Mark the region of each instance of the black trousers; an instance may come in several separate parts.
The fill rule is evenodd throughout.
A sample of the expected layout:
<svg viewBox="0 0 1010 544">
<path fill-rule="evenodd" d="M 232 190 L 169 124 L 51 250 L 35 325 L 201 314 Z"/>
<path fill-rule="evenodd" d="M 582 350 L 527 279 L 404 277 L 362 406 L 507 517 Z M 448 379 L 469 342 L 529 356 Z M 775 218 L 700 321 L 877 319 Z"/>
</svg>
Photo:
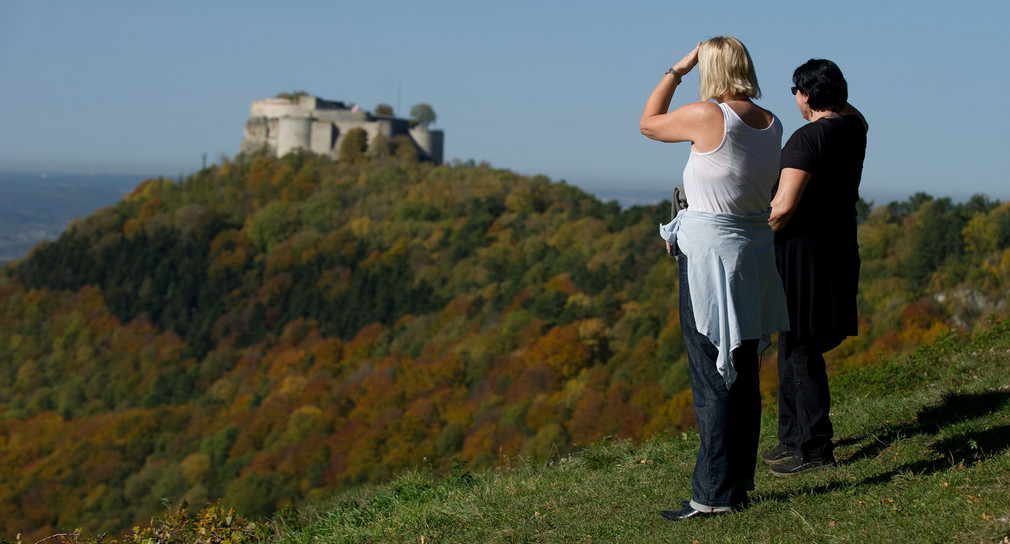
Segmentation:
<svg viewBox="0 0 1010 544">
<path fill-rule="evenodd" d="M 804 457 L 826 457 L 833 454 L 833 428 L 829 417 L 830 395 L 822 344 L 816 341 L 799 342 L 793 332 L 780 332 L 778 338 L 778 369 L 779 377 L 778 436 L 782 443 L 796 446 L 798 454 Z"/>
</svg>

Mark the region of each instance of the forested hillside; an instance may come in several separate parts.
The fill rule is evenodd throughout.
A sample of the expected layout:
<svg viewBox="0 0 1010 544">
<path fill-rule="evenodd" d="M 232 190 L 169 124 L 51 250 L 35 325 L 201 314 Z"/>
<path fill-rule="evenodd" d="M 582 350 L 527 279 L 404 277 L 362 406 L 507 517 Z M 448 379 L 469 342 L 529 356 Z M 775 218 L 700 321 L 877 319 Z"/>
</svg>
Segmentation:
<svg viewBox="0 0 1010 544">
<path fill-rule="evenodd" d="M 246 516 L 268 515 L 281 506 L 362 482 L 387 479 L 405 467 L 426 464 L 445 469 L 455 455 L 480 468 L 510 456 L 542 456 L 617 435 L 640 441 L 658 432 L 693 425 L 686 359 L 678 328 L 676 263 L 664 253 L 656 225 L 669 218 L 669 203 L 623 210 L 563 183 L 473 164 L 435 166 L 405 157 L 357 158 L 336 164 L 306 154 L 282 158 L 242 157 L 202 170 L 184 181 L 146 180 L 121 202 L 75 223 L 57 240 L 4 268 L 0 284 L 0 536 L 41 535 L 82 525 L 91 532 L 114 531 L 149 518 L 166 498 L 199 504 L 219 498 Z M 963 204 L 919 195 L 874 209 L 859 226 L 864 267 L 860 303 L 862 333 L 833 352 L 832 366 L 873 364 L 880 352 L 903 351 L 952 327 L 969 328 L 993 311 L 1004 313 L 1010 272 L 1010 208 L 979 196 Z M 765 364 L 764 393 L 773 399 L 774 364 Z"/>
</svg>

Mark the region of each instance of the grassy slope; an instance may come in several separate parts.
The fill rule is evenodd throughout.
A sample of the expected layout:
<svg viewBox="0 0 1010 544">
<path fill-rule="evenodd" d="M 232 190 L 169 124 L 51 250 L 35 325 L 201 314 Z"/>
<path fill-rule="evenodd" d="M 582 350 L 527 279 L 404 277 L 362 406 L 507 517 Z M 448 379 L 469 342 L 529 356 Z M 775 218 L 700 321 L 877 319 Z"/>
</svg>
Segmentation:
<svg viewBox="0 0 1010 544">
<path fill-rule="evenodd" d="M 673 523 L 660 520 L 657 510 L 676 507 L 690 496 L 690 477 L 699 442 L 696 433 L 660 437 L 639 445 L 618 441 L 592 445 L 573 457 L 561 460 L 502 459 L 500 470 L 472 473 L 461 467 L 443 479 L 433 479 L 429 471 L 407 472 L 388 485 L 366 488 L 322 502 L 278 524 L 278 541 L 291 542 L 936 542 L 1010 542 L 1010 330 L 1010 325 L 998 323 L 967 341 L 951 337 L 921 348 L 913 357 L 886 361 L 835 377 L 833 386 L 838 468 L 784 479 L 772 477 L 763 465 L 759 466 L 752 507 L 744 512 L 721 517 Z M 762 447 L 774 445 L 775 407 L 765 407 Z"/>
</svg>

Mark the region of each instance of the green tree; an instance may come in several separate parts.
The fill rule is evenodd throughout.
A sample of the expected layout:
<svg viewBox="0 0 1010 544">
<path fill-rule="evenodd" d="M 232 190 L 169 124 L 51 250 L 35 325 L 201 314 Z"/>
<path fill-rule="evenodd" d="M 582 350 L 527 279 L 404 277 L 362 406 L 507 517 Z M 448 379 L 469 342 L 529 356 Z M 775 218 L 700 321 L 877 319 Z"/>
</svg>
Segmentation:
<svg viewBox="0 0 1010 544">
<path fill-rule="evenodd" d="M 349 130 L 340 146 L 340 159 L 345 162 L 350 163 L 356 162 L 365 156 L 368 146 L 368 136 L 366 131 L 361 128 L 354 128 Z"/>
<path fill-rule="evenodd" d="M 374 113 L 377 115 L 391 116 L 395 114 L 392 106 L 385 103 L 381 103 L 376 106 Z"/>
<path fill-rule="evenodd" d="M 288 92 L 281 92 L 276 95 L 276 98 L 286 99 L 293 102 L 298 100 L 302 96 L 307 96 L 310 94 L 305 91 L 299 90 L 300 91 Z"/>
<path fill-rule="evenodd" d="M 412 121 L 419 125 L 427 127 L 436 121 L 436 115 L 432 107 L 428 104 L 424 103 L 420 103 L 412 107 L 410 111 L 410 117 Z"/>
<path fill-rule="evenodd" d="M 872 201 L 867 202 L 863 198 L 859 198 L 855 205 L 856 211 L 857 222 L 861 223 L 867 219 L 872 211 L 875 203 Z"/>
<path fill-rule="evenodd" d="M 901 202 L 897 201 L 893 201 L 888 204 L 887 208 L 893 222 L 900 224 L 905 218 L 919 210 L 923 203 L 934 200 L 932 196 L 924 192 L 917 192 L 905 201 Z"/>
<path fill-rule="evenodd" d="M 392 144 L 389 138 L 385 134 L 379 133 L 370 143 L 368 147 L 368 156 L 377 158 L 386 157 L 392 154 Z"/>
<path fill-rule="evenodd" d="M 922 288 L 931 274 L 935 271 L 948 259 L 960 256 L 963 252 L 962 231 L 967 221 L 953 212 L 950 198 L 942 198 L 937 200 L 923 200 L 916 214 L 921 216 L 922 228 L 919 238 L 915 240 L 912 253 L 905 269 L 906 277 Z"/>
</svg>

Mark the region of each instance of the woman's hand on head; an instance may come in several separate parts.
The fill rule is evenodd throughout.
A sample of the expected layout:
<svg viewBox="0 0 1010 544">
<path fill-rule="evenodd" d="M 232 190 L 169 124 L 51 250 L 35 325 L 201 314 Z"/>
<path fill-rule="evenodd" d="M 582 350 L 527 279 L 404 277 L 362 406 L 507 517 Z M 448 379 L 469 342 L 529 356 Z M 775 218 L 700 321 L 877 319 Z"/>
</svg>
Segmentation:
<svg viewBox="0 0 1010 544">
<path fill-rule="evenodd" d="M 698 62 L 698 54 L 703 42 L 698 42 L 694 49 L 688 53 L 685 57 L 675 64 L 674 63 L 673 67 L 681 77 L 685 76 Z"/>
</svg>

